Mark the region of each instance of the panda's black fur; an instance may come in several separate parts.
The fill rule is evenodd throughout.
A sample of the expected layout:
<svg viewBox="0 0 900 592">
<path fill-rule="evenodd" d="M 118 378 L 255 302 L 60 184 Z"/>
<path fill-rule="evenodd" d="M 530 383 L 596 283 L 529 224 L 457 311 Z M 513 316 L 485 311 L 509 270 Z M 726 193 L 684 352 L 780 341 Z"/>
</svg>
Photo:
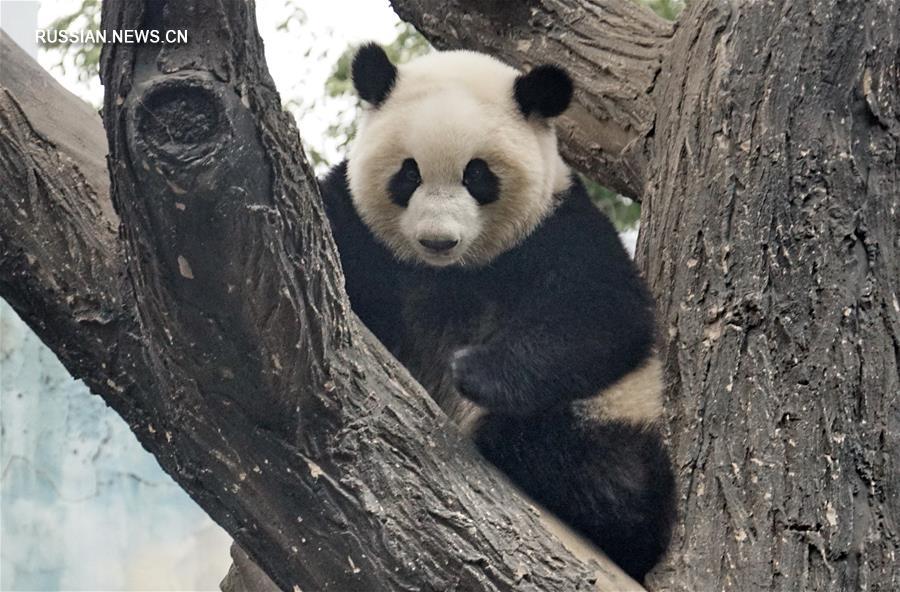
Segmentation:
<svg viewBox="0 0 900 592">
<path fill-rule="evenodd" d="M 581 182 L 574 175 L 554 211 L 520 244 L 481 267 L 431 267 L 398 261 L 372 234 L 354 209 L 348 184 L 346 162 L 334 168 L 320 184 L 341 259 L 351 305 L 360 318 L 445 408 L 454 389 L 490 411 L 477 422 L 473 437 L 480 451 L 528 495 L 596 544 L 630 575 L 640 581 L 666 550 L 674 517 L 672 468 L 657 428 L 650 424 L 598 418 L 582 402 L 641 366 L 652 356 L 655 334 L 652 300 L 609 220 L 592 204 Z"/>
</svg>

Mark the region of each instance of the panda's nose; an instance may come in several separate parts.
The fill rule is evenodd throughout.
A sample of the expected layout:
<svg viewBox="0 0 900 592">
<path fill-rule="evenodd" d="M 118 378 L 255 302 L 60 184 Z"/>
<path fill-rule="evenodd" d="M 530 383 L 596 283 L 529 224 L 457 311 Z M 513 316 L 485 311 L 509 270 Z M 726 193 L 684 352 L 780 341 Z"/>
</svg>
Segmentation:
<svg viewBox="0 0 900 592">
<path fill-rule="evenodd" d="M 419 243 L 428 250 L 437 253 L 441 253 L 449 251 L 459 243 L 459 239 L 429 239 L 424 238 L 419 239 Z"/>
</svg>

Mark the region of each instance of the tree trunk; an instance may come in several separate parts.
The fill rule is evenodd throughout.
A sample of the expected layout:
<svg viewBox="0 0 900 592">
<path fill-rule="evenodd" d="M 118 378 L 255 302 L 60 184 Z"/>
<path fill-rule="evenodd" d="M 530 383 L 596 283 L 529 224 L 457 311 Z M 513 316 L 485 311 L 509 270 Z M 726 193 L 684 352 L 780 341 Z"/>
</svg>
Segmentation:
<svg viewBox="0 0 900 592">
<path fill-rule="evenodd" d="M 779 4 L 696 1 L 689 5 L 654 93 L 658 107 L 637 254 L 658 301 L 669 385 L 669 426 L 681 491 L 681 523 L 668 568 L 660 574 L 659 587 L 683 590 L 711 589 L 900 590 L 900 303 L 900 69 L 900 2 L 803 1 Z"/>
<path fill-rule="evenodd" d="M 698 0 L 690 4 L 670 42 L 653 44 L 635 35 L 635 24 L 618 26 L 633 35 L 623 43 L 620 77 L 651 49 L 667 58 L 645 78 L 607 94 L 608 67 L 578 78 L 584 109 L 603 121 L 623 112 L 602 109 L 620 99 L 619 89 L 642 89 L 636 137 L 627 149 L 599 160 L 622 163 L 644 196 L 637 259 L 657 298 L 668 389 L 669 435 L 680 477 L 681 518 L 668 562 L 651 581 L 651 588 L 678 590 L 900 590 L 900 303 L 900 95 L 900 2 L 847 3 L 819 0 L 774 3 L 733 3 Z M 536 0 L 519 14 L 499 9 L 501 4 L 456 0 L 449 11 L 431 0 L 391 0 L 397 11 L 440 47 L 486 48 L 518 64 L 542 61 L 608 63 L 584 51 L 609 42 L 579 33 L 618 22 L 625 9 L 610 1 Z M 577 138 L 563 135 L 569 154 L 590 152 Z M 609 180 L 601 164 L 588 170 L 605 182 Z"/>
</svg>

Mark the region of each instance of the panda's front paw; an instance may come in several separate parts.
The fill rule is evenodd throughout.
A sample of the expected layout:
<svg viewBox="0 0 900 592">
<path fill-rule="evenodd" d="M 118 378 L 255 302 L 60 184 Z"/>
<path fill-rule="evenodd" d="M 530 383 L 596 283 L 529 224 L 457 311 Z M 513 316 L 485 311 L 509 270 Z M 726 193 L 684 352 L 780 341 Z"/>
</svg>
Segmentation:
<svg viewBox="0 0 900 592">
<path fill-rule="evenodd" d="M 451 369 L 456 389 L 464 397 L 481 406 L 494 411 L 504 411 L 509 407 L 503 383 L 498 379 L 496 366 L 490 358 L 489 354 L 483 346 L 470 346 L 459 349 L 455 352 L 451 361 Z"/>
</svg>

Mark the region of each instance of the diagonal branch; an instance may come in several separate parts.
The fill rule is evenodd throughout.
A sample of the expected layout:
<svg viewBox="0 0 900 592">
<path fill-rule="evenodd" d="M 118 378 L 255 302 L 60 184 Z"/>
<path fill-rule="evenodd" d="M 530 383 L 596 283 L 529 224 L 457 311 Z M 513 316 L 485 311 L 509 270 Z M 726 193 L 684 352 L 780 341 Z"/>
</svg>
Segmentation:
<svg viewBox="0 0 900 592">
<path fill-rule="evenodd" d="M 184 2 L 167 4 L 111 1 L 104 3 L 105 28 L 189 29 L 192 42 L 185 46 L 109 45 L 103 59 L 113 196 L 122 221 L 123 253 L 98 169 L 105 148 L 72 143 L 98 137 L 97 118 L 4 39 L 0 111 L 0 292 L 76 375 L 119 412 L 162 466 L 253 558 L 282 589 L 398 590 L 403 589 L 540 590 L 620 589 L 631 584 L 609 563 L 581 563 L 545 530 L 535 512 L 487 467 L 422 391 L 349 312 L 328 227 L 292 121 L 285 116 L 266 70 L 250 4 L 242 2 Z M 66 115 L 53 126 L 41 119 L 53 110 Z M 28 85 L 52 88 L 43 98 Z M 40 101 L 47 99 L 53 108 L 42 114 Z"/>
<path fill-rule="evenodd" d="M 475 0 L 391 0 L 391 4 L 402 19 L 411 23 L 438 49 L 464 48 L 488 52 L 517 67 L 524 67 L 544 62 L 555 63 L 568 68 L 576 82 L 575 103 L 558 122 L 563 154 L 573 166 L 624 195 L 639 199 L 643 190 L 645 161 L 644 137 L 652 130 L 656 109 L 651 94 L 671 37 L 674 32 L 674 25 L 658 17 L 649 9 L 629 0 L 541 0 L 533 2 L 482 2 Z"/>
<path fill-rule="evenodd" d="M 127 292 L 121 288 L 122 255 L 116 234 L 118 219 L 109 200 L 102 125 L 96 112 L 64 89 L 0 30 L 0 61 L 3 65 L 0 81 L 0 184 L 3 188 L 0 211 L 0 296 L 7 300 L 76 377 L 83 377 L 94 392 L 103 392 L 111 405 L 130 422 L 139 412 L 129 395 L 134 383 L 151 381 L 149 371 L 136 361 L 141 347 Z"/>
</svg>

